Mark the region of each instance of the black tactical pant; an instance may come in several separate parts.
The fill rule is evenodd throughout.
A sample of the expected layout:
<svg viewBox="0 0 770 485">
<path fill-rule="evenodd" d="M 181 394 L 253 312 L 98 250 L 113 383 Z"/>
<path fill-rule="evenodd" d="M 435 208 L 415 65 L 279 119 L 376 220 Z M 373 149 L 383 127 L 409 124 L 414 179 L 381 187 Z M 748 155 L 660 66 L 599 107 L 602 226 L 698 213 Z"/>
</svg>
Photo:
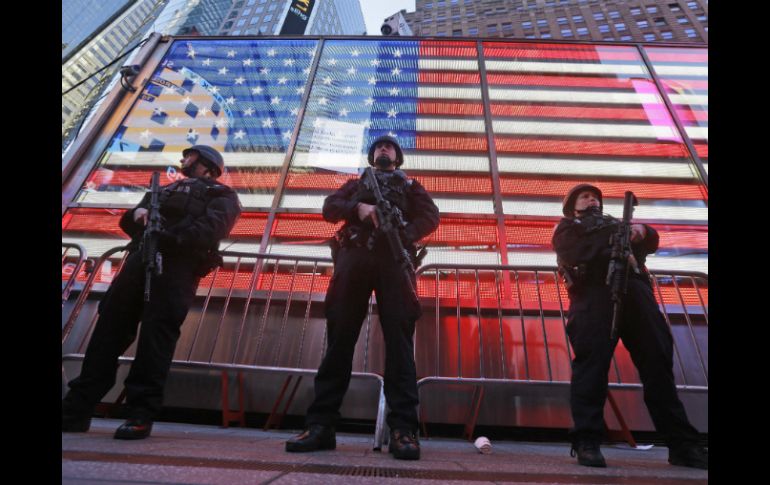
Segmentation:
<svg viewBox="0 0 770 485">
<path fill-rule="evenodd" d="M 644 400 L 656 429 L 670 447 L 699 440 L 697 430 L 690 424 L 676 390 L 673 373 L 673 339 L 669 328 L 658 308 L 649 283 L 630 277 L 618 329 L 618 333 L 638 370 L 643 387 Z M 581 288 L 572 294 L 567 326 L 567 332 L 575 354 L 572 364 L 571 407 L 574 427 L 570 432 L 573 443 L 582 440 L 600 441 L 605 431 L 603 414 L 608 388 L 608 372 L 617 341 L 609 341 L 613 307 L 608 286 L 602 284 Z"/>
<path fill-rule="evenodd" d="M 115 384 L 119 358 L 136 338 L 139 321 L 142 321 L 134 361 L 125 382 L 130 416 L 153 419 L 161 409 L 164 388 L 181 326 L 193 301 L 199 278 L 195 273 L 195 260 L 188 256 L 164 256 L 162 275 L 153 277 L 151 283 L 151 297 L 149 303 L 144 303 L 144 289 L 145 275 L 139 251 L 128 256 L 124 266 L 111 285 L 99 305 L 99 317 L 86 351 L 80 375 L 69 383 L 70 390 L 65 397 L 63 404 L 65 411 L 72 413 L 91 414 L 94 407 Z"/>
<path fill-rule="evenodd" d="M 413 342 L 415 323 L 420 314 L 419 307 L 410 296 L 405 277 L 396 266 L 384 241 L 379 241 L 371 252 L 365 247 L 342 247 L 337 255 L 334 272 L 326 297 L 326 307 L 328 347 L 315 379 L 315 398 L 308 410 L 306 420 L 307 424 L 335 425 L 340 417 L 339 409 L 350 382 L 354 352 L 363 321 L 366 316 L 371 292 L 375 291 L 381 326 L 386 348 L 384 390 L 387 403 L 390 409 L 387 422 L 391 429 L 418 430 L 417 409 L 418 399 Z"/>
</svg>

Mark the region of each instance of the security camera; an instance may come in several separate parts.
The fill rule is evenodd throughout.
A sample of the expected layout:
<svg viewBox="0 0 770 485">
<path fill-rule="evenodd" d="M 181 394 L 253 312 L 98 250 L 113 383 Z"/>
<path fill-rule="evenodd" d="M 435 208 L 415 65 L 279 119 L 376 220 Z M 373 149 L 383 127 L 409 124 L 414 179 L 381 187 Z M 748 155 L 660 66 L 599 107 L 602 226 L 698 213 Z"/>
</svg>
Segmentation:
<svg viewBox="0 0 770 485">
<path fill-rule="evenodd" d="M 120 72 L 121 76 L 126 77 L 133 77 L 139 74 L 141 67 L 140 65 L 125 65 L 120 68 Z"/>
<path fill-rule="evenodd" d="M 136 89 L 130 84 L 134 78 L 138 75 L 141 69 L 141 65 L 125 65 L 120 68 L 119 72 L 121 76 L 120 81 L 121 86 L 128 91 L 135 93 Z"/>
<path fill-rule="evenodd" d="M 411 36 L 413 34 L 402 14 L 405 11 L 401 11 L 385 19 L 383 24 L 380 29 L 382 34 L 385 36 Z"/>
</svg>

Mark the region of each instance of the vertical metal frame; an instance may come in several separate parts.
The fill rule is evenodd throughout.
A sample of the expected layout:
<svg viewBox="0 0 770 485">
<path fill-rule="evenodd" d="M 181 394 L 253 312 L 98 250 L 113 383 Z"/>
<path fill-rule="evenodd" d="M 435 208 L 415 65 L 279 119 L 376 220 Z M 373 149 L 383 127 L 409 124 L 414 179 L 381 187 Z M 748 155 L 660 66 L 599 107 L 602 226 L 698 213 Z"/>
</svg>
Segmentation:
<svg viewBox="0 0 770 485">
<path fill-rule="evenodd" d="M 260 242 L 259 253 L 265 253 L 275 221 L 275 217 L 282 198 L 289 169 L 296 149 L 296 145 L 300 131 L 304 123 L 304 117 L 306 109 L 314 84 L 318 66 L 322 55 L 325 39 L 320 37 L 316 46 L 315 55 L 310 70 L 306 87 L 301 100 L 296 124 L 289 143 L 281 169 L 273 201 L 271 205 L 265 227 L 265 231 Z"/>
<path fill-rule="evenodd" d="M 497 221 L 498 241 L 500 256 L 502 265 L 508 265 L 507 242 L 501 191 L 499 167 L 498 168 L 497 156 L 488 88 L 488 84 L 482 40 L 476 40 L 477 54 L 480 75 L 482 99 L 488 146 L 488 155 L 492 180 L 494 209 Z"/>
<path fill-rule="evenodd" d="M 636 44 L 636 47 L 655 84 L 676 127 L 689 152 L 690 158 L 695 164 L 700 180 L 708 193 L 708 175 L 699 156 L 692 142 L 676 112 L 674 107 L 666 92 L 665 87 L 659 77 L 652 63 L 647 55 L 643 44 Z"/>
<path fill-rule="evenodd" d="M 111 92 L 80 136 L 74 140 L 68 154 L 62 160 L 62 202 L 61 213 L 62 217 L 72 203 L 88 176 L 93 172 L 120 124 L 125 118 L 141 95 L 156 69 L 174 41 L 154 33 L 139 52 L 135 61 L 144 66 L 132 85 L 137 89 L 129 94 L 122 87 Z"/>
</svg>

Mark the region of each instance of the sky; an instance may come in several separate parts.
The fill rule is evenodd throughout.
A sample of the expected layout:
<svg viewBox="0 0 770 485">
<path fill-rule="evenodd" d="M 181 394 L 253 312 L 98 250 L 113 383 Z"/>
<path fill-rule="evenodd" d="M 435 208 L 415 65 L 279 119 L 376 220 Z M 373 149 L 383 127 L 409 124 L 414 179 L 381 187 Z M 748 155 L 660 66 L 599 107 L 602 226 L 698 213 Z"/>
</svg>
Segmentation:
<svg viewBox="0 0 770 485">
<path fill-rule="evenodd" d="M 366 25 L 367 35 L 372 35 L 381 36 L 380 28 L 384 19 L 404 8 L 409 12 L 415 11 L 415 0 L 359 0 L 360 2 Z"/>
</svg>

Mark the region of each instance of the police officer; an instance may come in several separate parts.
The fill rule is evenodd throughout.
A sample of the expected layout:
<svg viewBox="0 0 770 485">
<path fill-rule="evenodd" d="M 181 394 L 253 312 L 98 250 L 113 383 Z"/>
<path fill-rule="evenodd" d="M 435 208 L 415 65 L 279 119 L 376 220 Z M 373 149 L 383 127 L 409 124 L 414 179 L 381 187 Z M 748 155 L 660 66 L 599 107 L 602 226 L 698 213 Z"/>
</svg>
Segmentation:
<svg viewBox="0 0 770 485">
<path fill-rule="evenodd" d="M 163 229 L 159 238 L 159 246 L 162 257 L 162 274 L 152 277 L 150 302 L 144 303 L 145 274 L 139 245 L 148 218 L 149 192 L 135 208 L 126 212 L 120 220 L 120 228 L 133 238 L 128 246 L 129 253 L 124 265 L 100 303 L 98 320 L 86 351 L 80 375 L 69 383 L 70 389 L 62 402 L 62 431 L 84 432 L 89 429 L 94 407 L 115 384 L 119 358 L 136 338 L 138 322 L 142 321 L 135 358 L 125 382 L 129 419 L 115 431 L 115 439 L 141 439 L 150 436 L 153 420 L 161 409 L 163 391 L 181 326 L 193 301 L 199 280 L 219 263 L 218 250 L 219 242 L 229 234 L 241 212 L 237 194 L 230 188 L 215 181 L 223 172 L 224 162 L 221 154 L 211 146 L 197 145 L 184 150 L 181 171 L 186 177 L 163 188 L 159 196 Z"/>
<path fill-rule="evenodd" d="M 567 331 L 575 355 L 572 362 L 571 409 L 574 426 L 570 431 L 573 457 L 577 454 L 578 463 L 585 466 L 606 467 L 599 445 L 604 435 L 603 411 L 608 389 L 608 373 L 617 340 L 610 339 L 613 306 L 606 278 L 611 253 L 610 236 L 617 228 L 618 220 L 602 213 L 603 204 L 601 191 L 593 185 L 579 184 L 571 189 L 563 201 L 563 217 L 556 228 L 552 240 L 557 256 L 560 272 L 564 275 L 570 298 Z M 631 224 L 632 251 L 630 276 L 618 327 L 618 333 L 638 370 L 644 389 L 644 400 L 657 431 L 661 433 L 669 449 L 669 463 L 676 465 L 708 469 L 708 453 L 698 443 L 699 435 L 690 423 L 676 391 L 673 373 L 673 339 L 652 292 L 650 277 L 645 265 L 646 256 L 658 250 L 659 237 L 655 229 L 645 224 Z"/>
<path fill-rule="evenodd" d="M 387 422 L 391 430 L 389 450 L 397 459 L 419 459 L 420 449 L 416 434 L 418 423 L 416 407 L 418 403 L 413 345 L 414 324 L 420 315 L 419 305 L 405 280 L 405 274 L 394 261 L 385 236 L 374 231 L 380 222 L 376 216 L 374 195 L 366 189 L 359 179 L 352 179 L 324 200 L 323 218 L 330 222 L 346 221 L 333 246 L 334 272 L 326 297 L 328 347 L 315 379 L 315 397 L 307 412 L 305 431 L 286 443 L 286 451 L 299 452 L 336 448 L 335 426 L 340 416 L 339 409 L 350 382 L 353 355 L 372 290 L 375 294 L 386 348 L 384 390 L 389 409 Z M 376 139 L 369 148 L 368 161 L 374 168 L 383 196 L 401 210 L 407 223 L 401 235 L 402 242 L 414 259 L 415 251 L 414 243 L 434 231 L 439 224 L 439 211 L 423 187 L 416 181 L 408 178 L 399 168 L 403 163 L 403 153 L 397 141 L 388 135 Z"/>
</svg>

